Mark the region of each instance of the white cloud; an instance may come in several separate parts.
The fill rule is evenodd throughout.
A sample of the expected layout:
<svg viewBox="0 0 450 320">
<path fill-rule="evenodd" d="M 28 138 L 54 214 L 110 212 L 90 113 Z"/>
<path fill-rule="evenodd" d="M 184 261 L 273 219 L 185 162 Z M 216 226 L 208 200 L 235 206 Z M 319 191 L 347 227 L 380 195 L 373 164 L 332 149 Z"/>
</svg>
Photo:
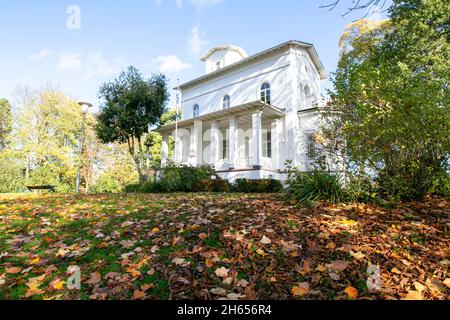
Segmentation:
<svg viewBox="0 0 450 320">
<path fill-rule="evenodd" d="M 64 71 L 75 71 L 80 69 L 82 64 L 80 59 L 78 55 L 71 53 L 64 53 L 59 55 L 58 68 L 59 70 Z"/>
<path fill-rule="evenodd" d="M 197 56 L 201 53 L 201 51 L 205 50 L 209 43 L 209 42 L 204 39 L 204 36 L 200 31 L 199 27 L 195 26 L 191 31 L 191 32 L 189 40 L 189 50 L 192 55 Z"/>
<path fill-rule="evenodd" d="M 190 64 L 182 62 L 180 58 L 175 55 L 163 55 L 165 56 L 160 56 L 152 61 L 152 63 L 158 65 L 159 68 L 161 72 L 165 73 L 180 72 L 184 70 L 188 69 L 192 67 Z"/>
<path fill-rule="evenodd" d="M 33 60 L 41 60 L 45 59 L 51 55 L 52 53 L 52 52 L 49 48 L 45 48 L 40 51 L 40 52 L 36 54 L 30 55 L 30 59 Z"/>
<path fill-rule="evenodd" d="M 97 76 L 110 76 L 120 72 L 120 68 L 118 66 L 120 63 L 120 61 L 116 59 L 116 63 L 113 64 L 103 58 L 100 51 L 96 51 L 89 54 L 87 60 L 85 68 L 85 79 L 89 80 Z"/>
<path fill-rule="evenodd" d="M 61 71 L 77 71 L 82 72 L 85 80 L 90 80 L 98 76 L 110 76 L 119 73 L 121 69 L 125 66 L 125 61 L 121 58 L 117 58 L 113 61 L 109 61 L 102 57 L 101 51 L 94 51 L 86 55 L 82 56 L 72 53 L 64 53 L 59 55 L 58 68 Z"/>
<path fill-rule="evenodd" d="M 160 6 L 162 4 L 162 0 L 153 0 L 153 2 L 156 6 Z"/>
</svg>

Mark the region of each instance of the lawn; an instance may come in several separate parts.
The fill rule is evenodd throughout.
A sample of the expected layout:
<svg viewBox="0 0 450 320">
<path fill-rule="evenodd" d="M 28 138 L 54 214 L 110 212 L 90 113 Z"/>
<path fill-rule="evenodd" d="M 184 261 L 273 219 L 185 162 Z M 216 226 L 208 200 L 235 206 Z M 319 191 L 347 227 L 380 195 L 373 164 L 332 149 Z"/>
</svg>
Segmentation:
<svg viewBox="0 0 450 320">
<path fill-rule="evenodd" d="M 222 299 L 449 299 L 449 199 L 432 198 L 424 202 L 380 207 L 363 205 L 318 205 L 312 208 L 297 208 L 272 195 L 213 195 L 205 194 L 131 195 L 75 195 L 0 195 L 0 299 Z M 376 275 L 374 266 L 379 266 L 381 286 L 369 291 L 367 279 Z M 79 266 L 81 288 L 68 289 L 77 275 L 67 272 L 70 266 Z"/>
</svg>

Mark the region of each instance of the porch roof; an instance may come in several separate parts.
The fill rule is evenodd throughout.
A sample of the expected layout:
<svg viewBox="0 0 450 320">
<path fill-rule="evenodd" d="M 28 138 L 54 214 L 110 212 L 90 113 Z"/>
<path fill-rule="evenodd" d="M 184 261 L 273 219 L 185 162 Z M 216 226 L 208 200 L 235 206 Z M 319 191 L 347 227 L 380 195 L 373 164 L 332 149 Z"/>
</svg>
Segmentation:
<svg viewBox="0 0 450 320">
<path fill-rule="evenodd" d="M 247 103 L 227 109 L 221 110 L 204 115 L 197 118 L 193 118 L 178 122 L 178 129 L 186 128 L 194 126 L 196 121 L 208 122 L 222 120 L 226 120 L 231 117 L 241 117 L 248 116 L 255 112 L 260 111 L 264 112 L 262 116 L 263 120 L 280 118 L 280 117 L 284 116 L 284 110 L 278 108 L 258 100 L 253 102 Z M 176 128 L 176 124 L 172 122 L 172 124 L 160 127 L 153 130 L 152 131 L 160 133 L 168 133 L 173 132 Z"/>
</svg>

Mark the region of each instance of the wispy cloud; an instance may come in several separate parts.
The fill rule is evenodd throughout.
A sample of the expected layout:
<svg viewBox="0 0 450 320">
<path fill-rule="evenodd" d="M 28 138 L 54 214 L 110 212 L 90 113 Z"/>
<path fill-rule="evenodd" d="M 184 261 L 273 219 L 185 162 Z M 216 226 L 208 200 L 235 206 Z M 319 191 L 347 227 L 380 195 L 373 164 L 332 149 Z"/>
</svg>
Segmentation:
<svg viewBox="0 0 450 320">
<path fill-rule="evenodd" d="M 32 60 L 43 60 L 47 58 L 52 55 L 52 51 L 48 48 L 43 48 L 39 53 L 30 55 L 29 59 L 30 58 Z"/>
<path fill-rule="evenodd" d="M 64 53 L 59 55 L 58 65 L 58 69 L 61 71 L 75 71 L 80 70 L 82 64 L 79 56 L 73 53 Z"/>
<path fill-rule="evenodd" d="M 196 26 L 192 28 L 189 39 L 189 49 L 190 53 L 194 56 L 199 56 L 201 52 L 202 51 L 206 49 L 209 44 L 209 43 L 204 37 L 204 35 L 200 30 L 198 26 Z"/>
<path fill-rule="evenodd" d="M 192 67 L 190 64 L 182 62 L 182 61 L 178 56 L 174 55 L 163 55 L 165 56 L 160 56 L 157 58 L 151 61 L 151 63 L 157 65 L 160 71 L 164 73 L 167 73 L 180 72 L 184 70 L 189 69 Z"/>
<path fill-rule="evenodd" d="M 89 53 L 84 69 L 85 72 L 84 77 L 87 81 L 97 76 L 110 76 L 119 73 L 121 69 L 125 63 L 123 59 L 117 58 L 114 62 L 110 62 L 102 57 L 102 55 L 100 51 Z"/>
<path fill-rule="evenodd" d="M 186 4 L 184 3 L 188 3 L 195 7 L 196 9 L 201 10 L 208 7 L 222 2 L 224 0 L 175 0 L 176 5 L 180 10 Z M 161 6 L 163 0 L 153 0 L 154 5 L 157 6 Z"/>
<path fill-rule="evenodd" d="M 101 51 L 94 51 L 86 55 L 80 55 L 70 52 L 63 53 L 59 55 L 58 66 L 58 70 L 64 72 L 82 72 L 84 80 L 90 80 L 96 77 L 109 76 L 119 73 L 126 63 L 122 58 L 117 58 L 112 61 L 105 59 L 102 55 Z"/>
</svg>

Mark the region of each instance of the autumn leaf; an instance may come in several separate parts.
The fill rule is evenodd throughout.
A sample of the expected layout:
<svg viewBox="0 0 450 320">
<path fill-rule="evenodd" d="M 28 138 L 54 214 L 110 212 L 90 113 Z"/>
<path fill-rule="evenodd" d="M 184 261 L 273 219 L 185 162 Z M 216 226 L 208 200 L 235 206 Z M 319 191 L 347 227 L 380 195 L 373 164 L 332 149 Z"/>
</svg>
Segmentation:
<svg viewBox="0 0 450 320">
<path fill-rule="evenodd" d="M 7 268 L 6 271 L 7 274 L 17 274 L 21 272 L 22 270 L 22 268 L 16 267 L 10 267 L 12 268 Z"/>
<path fill-rule="evenodd" d="M 44 279 L 45 278 L 45 274 L 39 277 L 31 278 L 30 278 L 26 284 L 26 285 L 28 288 L 27 292 L 25 293 L 25 297 L 28 298 L 35 295 L 39 295 L 44 293 L 46 292 L 38 288 L 42 285 L 43 278 Z"/>
<path fill-rule="evenodd" d="M 357 289 L 351 286 L 347 287 L 344 291 L 348 296 L 351 299 L 357 299 L 358 297 L 358 293 Z"/>
<path fill-rule="evenodd" d="M 309 292 L 310 286 L 308 282 L 303 282 L 292 288 L 291 291 L 293 295 L 298 297 L 302 297 L 306 296 Z"/>
<path fill-rule="evenodd" d="M 423 300 L 423 298 L 422 294 L 418 291 L 414 290 L 410 290 L 407 294 L 403 296 L 402 300 Z"/>
<path fill-rule="evenodd" d="M 224 268 L 226 267 L 222 267 L 217 269 L 216 268 L 215 274 L 219 277 L 226 278 L 228 275 L 229 269 Z"/>
<path fill-rule="evenodd" d="M 173 264 L 180 266 L 187 266 L 191 263 L 189 262 L 187 262 L 184 258 L 174 258 L 172 261 Z"/>
<path fill-rule="evenodd" d="M 59 278 L 55 278 L 49 285 L 50 288 L 56 290 L 62 290 L 64 286 L 65 282 L 65 281 L 60 280 Z"/>
<path fill-rule="evenodd" d="M 145 296 L 145 292 L 143 291 L 138 290 L 134 290 L 133 295 L 133 299 L 136 300 L 140 300 L 144 298 Z"/>
<path fill-rule="evenodd" d="M 267 244 L 271 244 L 272 242 L 268 237 L 264 236 L 263 235 L 262 241 L 261 239 L 260 243 L 267 245 Z"/>
<path fill-rule="evenodd" d="M 101 280 L 101 274 L 97 272 L 93 272 L 95 273 L 91 273 L 91 278 L 87 281 L 85 282 L 88 284 L 98 284 Z"/>
<path fill-rule="evenodd" d="M 349 262 L 341 260 L 337 260 L 335 261 L 334 261 L 330 264 L 326 264 L 327 268 L 335 272 L 342 272 L 348 267 L 349 263 Z"/>
</svg>

